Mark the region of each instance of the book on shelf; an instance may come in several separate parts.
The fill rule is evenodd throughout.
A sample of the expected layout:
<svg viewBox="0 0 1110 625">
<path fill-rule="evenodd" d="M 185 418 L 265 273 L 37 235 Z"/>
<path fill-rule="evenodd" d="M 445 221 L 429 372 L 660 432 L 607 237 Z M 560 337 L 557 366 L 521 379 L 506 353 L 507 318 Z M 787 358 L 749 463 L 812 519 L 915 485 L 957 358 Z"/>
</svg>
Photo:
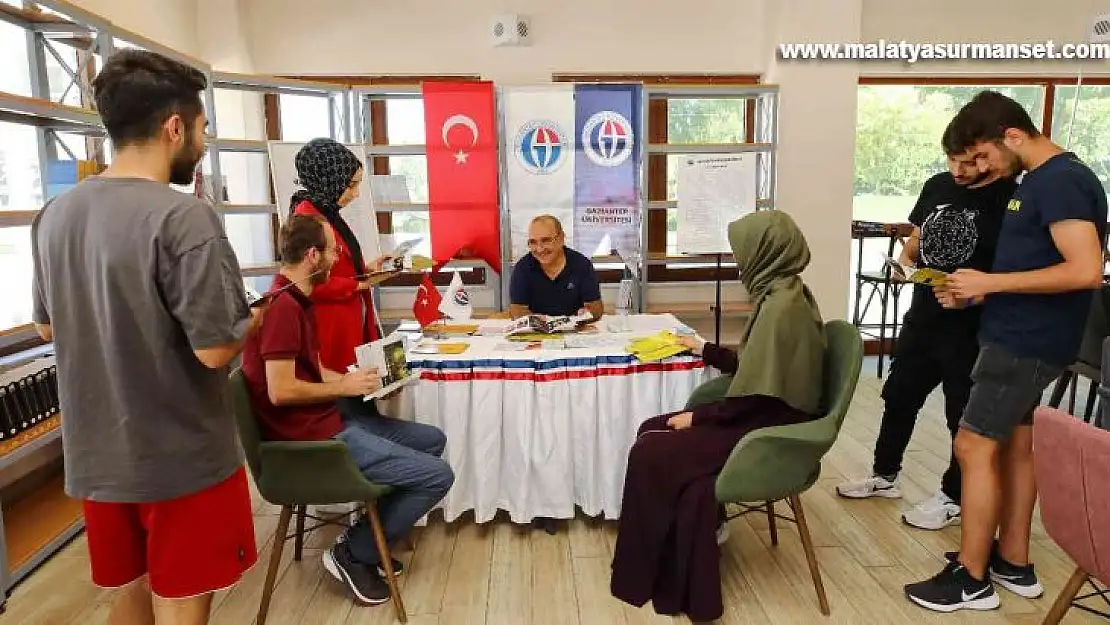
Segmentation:
<svg viewBox="0 0 1110 625">
<path fill-rule="evenodd" d="M 0 436 L 0 441 L 9 440 L 45 421 L 59 412 L 56 365 L 52 357 L 37 360 L 22 366 L 0 373 Z"/>
</svg>

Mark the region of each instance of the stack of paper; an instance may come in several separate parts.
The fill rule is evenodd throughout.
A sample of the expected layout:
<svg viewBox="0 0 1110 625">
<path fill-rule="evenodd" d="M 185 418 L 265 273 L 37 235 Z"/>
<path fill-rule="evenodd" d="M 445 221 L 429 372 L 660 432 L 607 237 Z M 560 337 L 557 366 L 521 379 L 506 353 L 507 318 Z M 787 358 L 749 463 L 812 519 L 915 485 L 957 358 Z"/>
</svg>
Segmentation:
<svg viewBox="0 0 1110 625">
<path fill-rule="evenodd" d="M 688 351 L 686 347 L 678 342 L 677 337 L 669 331 L 664 331 L 652 336 L 633 340 L 627 345 L 626 350 L 642 362 L 654 362 Z"/>
</svg>

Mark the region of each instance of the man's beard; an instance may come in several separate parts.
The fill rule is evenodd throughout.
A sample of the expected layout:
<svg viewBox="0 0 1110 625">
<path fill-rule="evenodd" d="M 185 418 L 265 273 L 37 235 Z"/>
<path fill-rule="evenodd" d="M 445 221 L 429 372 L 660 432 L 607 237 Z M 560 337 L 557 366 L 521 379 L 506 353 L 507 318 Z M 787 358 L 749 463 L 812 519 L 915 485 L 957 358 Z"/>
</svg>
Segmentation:
<svg viewBox="0 0 1110 625">
<path fill-rule="evenodd" d="M 318 286 L 327 282 L 330 277 L 330 267 L 326 266 L 321 263 L 312 268 L 310 275 L 309 282 L 314 286 Z"/>
<path fill-rule="evenodd" d="M 175 185 L 186 186 L 193 183 L 196 169 L 203 155 L 196 147 L 191 138 L 188 143 L 184 146 L 179 153 L 175 155 L 170 165 L 170 183 Z M 189 133 L 190 138 L 193 135 Z"/>
<path fill-rule="evenodd" d="M 970 187 L 981 183 L 992 174 L 989 171 L 987 172 L 978 172 L 975 176 L 968 178 L 964 179 L 964 182 L 961 182 L 962 186 L 966 186 Z"/>
</svg>

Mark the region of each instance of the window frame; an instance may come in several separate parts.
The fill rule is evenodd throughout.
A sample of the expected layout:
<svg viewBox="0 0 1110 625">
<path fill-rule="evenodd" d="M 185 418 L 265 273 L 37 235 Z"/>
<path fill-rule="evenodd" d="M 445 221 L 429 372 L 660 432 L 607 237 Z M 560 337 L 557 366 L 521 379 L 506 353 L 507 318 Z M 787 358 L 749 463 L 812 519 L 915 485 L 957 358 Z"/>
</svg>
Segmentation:
<svg viewBox="0 0 1110 625">
<path fill-rule="evenodd" d="M 281 77 L 344 85 L 356 88 L 372 86 L 419 86 L 422 82 L 443 81 L 481 81 L 481 75 L 289 75 Z M 371 145 L 389 145 L 387 110 L 386 101 L 373 99 L 370 103 Z M 280 100 L 267 97 L 264 106 L 267 119 L 266 130 L 268 139 L 280 140 L 281 131 L 280 114 Z M 485 266 L 458 270 L 465 285 L 486 285 L 488 275 Z M 411 274 L 401 274 L 382 283 L 380 287 L 417 287 L 423 276 Z M 392 211 L 375 211 L 379 234 L 391 234 L 393 225 Z M 390 173 L 389 156 L 376 156 L 371 158 L 371 175 L 386 175 Z M 436 285 L 445 287 L 449 285 L 455 270 L 431 273 L 431 279 Z M 274 223 L 274 242 L 276 251 L 279 225 L 275 214 Z"/>
<path fill-rule="evenodd" d="M 1040 86 L 1044 88 L 1044 98 L 1042 104 L 1042 133 L 1051 139 L 1053 128 L 1056 87 L 1076 86 L 1080 82 L 1077 75 L 1048 76 L 1028 75 L 1009 76 L 1001 75 L 972 76 L 968 75 L 947 76 L 943 75 L 869 75 L 859 77 L 857 86 L 878 86 L 901 85 L 926 87 L 931 86 L 974 86 L 986 89 L 1003 86 Z M 1110 76 L 1084 76 L 1080 86 L 1110 86 Z"/>
<path fill-rule="evenodd" d="M 1077 75 L 1059 75 L 1055 76 L 1039 75 L 950 75 L 932 75 L 903 74 L 899 75 L 870 75 L 860 76 L 857 81 L 857 87 L 870 86 L 894 86 L 899 85 L 921 87 L 956 86 L 971 86 L 989 90 L 993 87 L 1019 86 L 1039 86 L 1044 88 L 1042 106 L 1041 133 L 1052 140 L 1055 117 L 1055 99 L 1057 87 L 1081 86 L 1087 87 L 1110 86 L 1110 76 L 1084 76 L 1081 83 Z M 877 339 L 871 339 L 867 341 L 869 353 L 876 353 Z M 850 291 L 853 287 L 851 280 L 846 286 Z M 850 271 L 854 274 L 856 267 L 852 267 Z"/>
<path fill-rule="evenodd" d="M 554 73 L 551 81 L 558 83 L 605 83 L 636 82 L 645 85 L 723 86 L 741 86 L 762 84 L 762 77 L 757 74 L 660 74 Z M 652 208 L 651 202 L 667 202 L 668 154 L 649 154 L 645 182 L 647 193 L 645 211 L 648 222 L 647 251 L 649 260 L 654 261 L 675 259 L 690 262 L 690 256 L 667 256 L 667 227 L 668 207 Z M 664 264 L 649 264 L 647 268 L 647 284 L 669 282 L 697 282 L 740 279 L 730 254 L 724 257 L 725 264 L 719 270 L 715 267 L 677 267 Z M 669 123 L 667 97 L 660 96 L 649 98 L 647 141 L 652 144 L 668 144 Z M 745 142 L 752 143 L 755 139 L 755 100 L 747 99 L 745 105 Z M 619 283 L 623 272 L 619 269 L 598 271 L 599 280 L 604 283 Z M 706 257 L 706 264 L 716 261 L 714 257 Z"/>
<path fill-rule="evenodd" d="M 95 75 L 95 57 L 99 55 L 91 40 L 76 35 L 63 37 L 27 28 L 24 33 L 29 51 L 34 51 L 29 60 L 29 72 L 42 72 L 38 83 L 32 78 L 32 93 L 28 98 L 75 110 L 91 111 L 94 107 L 89 97 L 91 83 Z M 53 59 L 60 65 L 66 66 L 79 96 L 80 106 L 62 105 L 51 98 L 49 79 L 45 74 L 48 46 L 59 52 L 55 44 L 65 45 L 74 49 L 78 67 L 70 67 L 65 60 Z M 0 360 L 48 344 L 38 334 L 33 322 L 0 329 Z M 43 194 L 46 194 L 47 176 L 46 167 L 51 159 L 58 160 L 59 145 L 63 139 L 52 131 L 41 127 L 35 129 L 39 145 L 38 158 L 39 173 Z M 29 227 L 41 208 L 0 211 L 0 228 Z M 86 158 L 81 160 L 95 162 L 97 171 L 102 171 L 106 165 L 104 143 L 107 138 L 90 136 L 84 137 Z M 4 6 L 4 14 L 31 23 L 35 23 L 39 16 L 29 9 Z M 36 89 L 46 92 L 35 93 Z"/>
</svg>

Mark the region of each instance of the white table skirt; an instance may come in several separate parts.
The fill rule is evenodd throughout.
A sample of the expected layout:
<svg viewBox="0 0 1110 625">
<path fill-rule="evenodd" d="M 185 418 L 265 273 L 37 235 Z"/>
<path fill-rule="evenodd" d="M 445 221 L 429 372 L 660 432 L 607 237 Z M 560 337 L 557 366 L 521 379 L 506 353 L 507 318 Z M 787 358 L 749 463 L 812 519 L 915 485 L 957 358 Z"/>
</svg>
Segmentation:
<svg viewBox="0 0 1110 625">
<path fill-rule="evenodd" d="M 492 520 L 498 510 L 506 510 L 514 522 L 526 523 L 537 517 L 573 518 L 576 505 L 589 515 L 619 518 L 627 457 L 638 426 L 648 418 L 682 409 L 695 387 L 717 375 L 701 359 L 685 354 L 654 363 L 640 363 L 616 345 L 597 348 L 515 352 L 495 350 L 504 337 L 473 337 L 467 351 L 459 355 L 409 354 L 410 366 L 421 378 L 406 390 L 403 411 L 419 422 L 435 425 L 444 431 L 449 441 L 444 455 L 457 475 L 454 486 L 440 505 L 448 522 L 472 509 L 479 524 Z M 678 323 L 671 315 L 632 317 L 633 328 L 644 327 L 649 330 L 621 334 L 622 339 L 643 336 Z"/>
</svg>

